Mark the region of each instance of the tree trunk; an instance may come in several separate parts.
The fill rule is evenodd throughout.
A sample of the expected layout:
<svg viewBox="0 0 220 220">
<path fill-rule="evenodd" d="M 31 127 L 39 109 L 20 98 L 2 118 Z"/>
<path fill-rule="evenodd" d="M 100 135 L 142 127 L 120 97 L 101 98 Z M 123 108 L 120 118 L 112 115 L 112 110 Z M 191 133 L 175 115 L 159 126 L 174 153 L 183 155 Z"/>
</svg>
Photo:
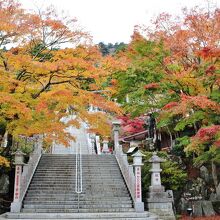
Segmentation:
<svg viewBox="0 0 220 220">
<path fill-rule="evenodd" d="M 11 149 L 13 142 L 13 136 L 10 134 L 8 134 L 7 137 L 7 144 L 3 151 L 2 150 L 2 155 L 5 156 L 9 156 L 10 154 Z"/>
<path fill-rule="evenodd" d="M 171 150 L 173 147 L 173 143 L 172 132 L 171 134 L 170 130 L 168 126 L 167 128 L 170 138 L 170 146 Z"/>
</svg>

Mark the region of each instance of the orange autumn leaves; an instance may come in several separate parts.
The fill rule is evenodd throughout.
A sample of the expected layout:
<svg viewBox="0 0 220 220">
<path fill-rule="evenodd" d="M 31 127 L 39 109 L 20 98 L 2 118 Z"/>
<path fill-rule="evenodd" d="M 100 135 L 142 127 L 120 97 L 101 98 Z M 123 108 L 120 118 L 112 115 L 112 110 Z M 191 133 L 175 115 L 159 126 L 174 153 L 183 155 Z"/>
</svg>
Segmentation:
<svg viewBox="0 0 220 220">
<path fill-rule="evenodd" d="M 64 131 L 67 125 L 60 119 L 71 114 L 76 115 L 76 119 L 69 122 L 68 125 L 79 126 L 79 120 L 83 120 L 90 124 L 90 129 L 102 135 L 108 136 L 110 132 L 108 121 L 108 113 L 119 113 L 121 110 L 115 103 L 110 101 L 114 90 L 113 85 L 107 86 L 102 86 L 120 62 L 108 57 L 103 58 L 100 53 L 97 47 L 89 44 L 90 40 L 90 36 L 79 27 L 76 20 L 63 15 L 59 16 L 53 8 L 49 8 L 44 11 L 40 11 L 39 14 L 33 13 L 27 13 L 19 4 L 12 0 L 4 1 L 0 0 L 0 14 L 1 18 L 0 33 L 0 115 L 4 120 L 6 124 L 6 131 L 16 137 L 20 135 L 31 136 L 35 134 L 44 134 L 46 140 L 50 142 L 54 139 L 67 145 L 70 135 Z M 88 110 L 90 103 L 104 111 L 102 112 L 89 114 Z M 61 49 L 62 45 L 68 43 L 69 48 Z M 97 94 L 95 90 L 99 91 Z"/>
</svg>

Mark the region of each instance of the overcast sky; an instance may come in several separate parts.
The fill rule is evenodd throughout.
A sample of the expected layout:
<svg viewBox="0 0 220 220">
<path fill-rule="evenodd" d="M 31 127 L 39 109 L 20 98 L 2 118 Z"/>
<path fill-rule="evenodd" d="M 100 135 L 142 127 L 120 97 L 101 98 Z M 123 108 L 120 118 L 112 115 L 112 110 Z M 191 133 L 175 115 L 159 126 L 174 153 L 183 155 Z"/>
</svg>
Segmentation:
<svg viewBox="0 0 220 220">
<path fill-rule="evenodd" d="M 149 24 L 151 19 L 162 12 L 168 12 L 172 14 L 178 14 L 181 12 L 181 8 L 186 7 L 190 8 L 198 5 L 200 6 L 208 6 L 207 0 L 20 0 L 24 7 L 28 9 L 35 9 L 37 4 L 38 7 L 52 5 L 59 10 L 63 10 L 73 17 L 77 18 L 81 26 L 93 36 L 94 43 L 103 42 L 107 43 L 124 42 L 129 42 L 134 26 L 138 24 Z M 211 0 L 209 1 L 215 4 L 220 5 L 220 0 Z"/>
</svg>

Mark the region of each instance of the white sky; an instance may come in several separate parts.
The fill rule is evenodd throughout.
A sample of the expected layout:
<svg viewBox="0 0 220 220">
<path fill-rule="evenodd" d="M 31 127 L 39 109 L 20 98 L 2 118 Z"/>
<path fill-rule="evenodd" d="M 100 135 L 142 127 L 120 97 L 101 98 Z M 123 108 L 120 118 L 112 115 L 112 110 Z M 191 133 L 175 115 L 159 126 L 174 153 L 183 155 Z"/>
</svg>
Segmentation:
<svg viewBox="0 0 220 220">
<path fill-rule="evenodd" d="M 131 34 L 132 35 L 134 26 L 138 24 L 149 24 L 151 19 L 162 12 L 168 12 L 172 14 L 178 14 L 181 12 L 181 8 L 186 7 L 190 8 L 197 5 L 208 6 L 207 0 L 20 0 L 24 7 L 28 9 L 35 9 L 37 4 L 38 7 L 52 5 L 59 10 L 63 10 L 68 13 L 72 17 L 76 17 L 81 25 L 93 36 L 94 43 L 103 42 L 107 43 L 124 42 L 129 42 Z M 209 0 L 214 4 L 220 7 L 220 0 Z"/>
</svg>

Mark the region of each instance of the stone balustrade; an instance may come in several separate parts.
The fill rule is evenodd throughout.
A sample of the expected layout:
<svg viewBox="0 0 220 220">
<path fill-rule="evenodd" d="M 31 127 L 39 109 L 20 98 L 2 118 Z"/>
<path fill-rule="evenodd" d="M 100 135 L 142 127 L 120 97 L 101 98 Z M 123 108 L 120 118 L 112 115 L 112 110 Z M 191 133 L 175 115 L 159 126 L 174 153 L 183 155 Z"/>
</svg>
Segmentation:
<svg viewBox="0 0 220 220">
<path fill-rule="evenodd" d="M 116 151 L 115 155 L 121 171 L 127 186 L 131 195 L 133 201 L 135 201 L 135 176 L 133 170 L 133 166 L 128 164 L 127 155 L 122 152 Z"/>
<path fill-rule="evenodd" d="M 113 127 L 114 147 L 114 152 L 116 159 L 118 163 L 124 179 L 125 181 L 131 196 L 134 203 L 135 211 L 138 212 L 144 212 L 144 204 L 142 201 L 142 196 L 141 177 L 142 155 L 139 151 L 133 155 L 134 159 L 133 161 L 133 165 L 130 165 L 128 162 L 127 154 L 123 153 L 122 147 L 119 143 L 119 137 L 120 123 L 119 121 L 115 121 L 114 123 L 113 121 Z"/>
</svg>

